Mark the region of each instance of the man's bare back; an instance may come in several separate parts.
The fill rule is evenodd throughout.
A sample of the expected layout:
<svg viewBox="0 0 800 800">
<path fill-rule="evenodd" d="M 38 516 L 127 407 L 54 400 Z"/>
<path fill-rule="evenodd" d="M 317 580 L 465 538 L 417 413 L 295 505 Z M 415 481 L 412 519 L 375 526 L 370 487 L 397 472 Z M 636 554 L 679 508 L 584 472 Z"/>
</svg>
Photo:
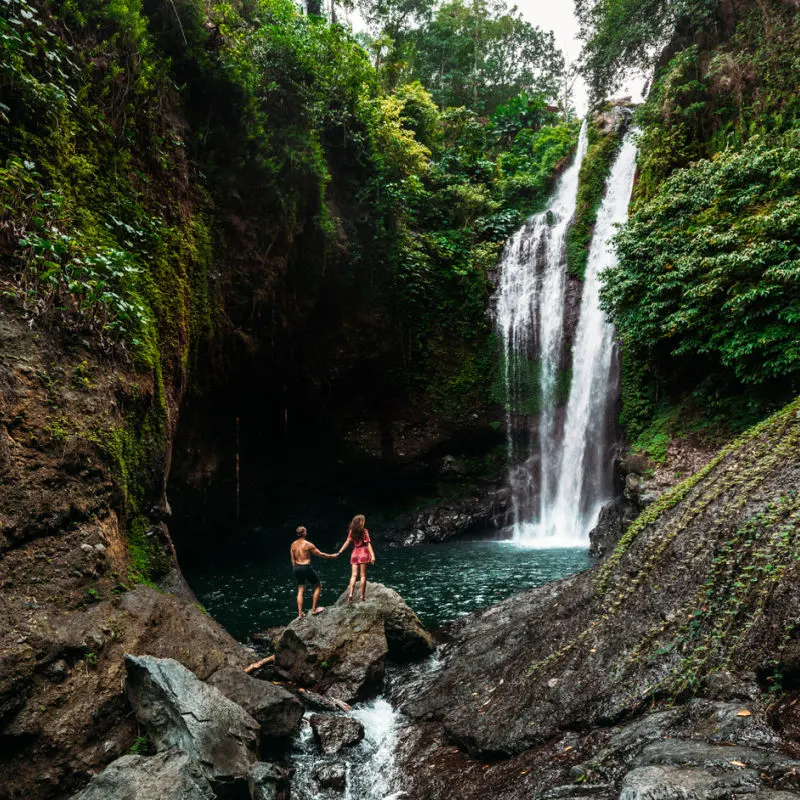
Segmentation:
<svg viewBox="0 0 800 800">
<path fill-rule="evenodd" d="M 313 544 L 304 539 L 297 539 L 292 544 L 290 549 L 293 563 L 293 565 L 303 565 L 311 563 L 311 555 L 320 555 L 319 551 Z"/>
</svg>

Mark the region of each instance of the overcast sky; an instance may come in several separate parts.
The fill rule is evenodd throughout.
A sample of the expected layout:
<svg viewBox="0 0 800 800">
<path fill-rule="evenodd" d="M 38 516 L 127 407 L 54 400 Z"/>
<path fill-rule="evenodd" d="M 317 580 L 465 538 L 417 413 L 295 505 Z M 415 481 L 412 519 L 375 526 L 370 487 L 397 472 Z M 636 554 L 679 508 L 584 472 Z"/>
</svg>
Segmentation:
<svg viewBox="0 0 800 800">
<path fill-rule="evenodd" d="M 574 6 L 572 0 L 515 0 L 518 10 L 526 20 L 544 30 L 552 30 L 555 36 L 557 45 L 563 52 L 568 63 L 578 60 L 582 45 L 578 37 L 578 23 L 574 13 Z M 643 77 L 632 79 L 626 83 L 616 96 L 630 95 L 635 102 L 639 102 L 643 99 L 641 93 L 644 82 Z M 587 89 L 583 80 L 579 77 L 574 88 L 574 102 L 579 115 L 583 116 L 586 111 L 587 100 Z"/>
</svg>

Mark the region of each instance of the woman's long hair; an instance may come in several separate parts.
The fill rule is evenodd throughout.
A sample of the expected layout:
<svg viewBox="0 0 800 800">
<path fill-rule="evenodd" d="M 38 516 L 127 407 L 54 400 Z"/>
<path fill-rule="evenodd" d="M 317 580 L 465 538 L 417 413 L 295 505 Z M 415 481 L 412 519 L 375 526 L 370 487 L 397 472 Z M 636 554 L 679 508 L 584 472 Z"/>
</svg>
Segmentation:
<svg viewBox="0 0 800 800">
<path fill-rule="evenodd" d="M 351 536 L 354 546 L 358 547 L 363 545 L 365 533 L 365 516 L 360 514 L 354 517 L 349 526 L 348 533 Z"/>
</svg>

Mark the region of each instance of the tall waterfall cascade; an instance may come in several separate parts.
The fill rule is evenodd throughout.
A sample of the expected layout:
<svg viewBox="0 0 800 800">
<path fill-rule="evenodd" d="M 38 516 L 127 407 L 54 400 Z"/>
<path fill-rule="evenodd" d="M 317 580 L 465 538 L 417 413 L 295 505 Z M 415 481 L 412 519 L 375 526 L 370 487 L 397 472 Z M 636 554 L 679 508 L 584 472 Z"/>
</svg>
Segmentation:
<svg viewBox="0 0 800 800">
<path fill-rule="evenodd" d="M 589 533 L 611 493 L 613 424 L 611 419 L 617 388 L 614 330 L 599 306 L 600 273 L 615 262 L 612 241 L 617 225 L 626 221 L 635 172 L 636 148 L 631 134 L 626 135 L 609 175 L 590 247 L 571 353 L 564 345 L 569 307 L 567 302 L 566 237 L 575 213 L 579 170 L 588 145 L 585 120 L 573 162 L 559 179 L 549 209 L 532 217 L 507 243 L 501 263 L 497 305 L 497 324 L 504 347 L 503 354 L 514 540 L 537 547 L 587 546 Z"/>
</svg>

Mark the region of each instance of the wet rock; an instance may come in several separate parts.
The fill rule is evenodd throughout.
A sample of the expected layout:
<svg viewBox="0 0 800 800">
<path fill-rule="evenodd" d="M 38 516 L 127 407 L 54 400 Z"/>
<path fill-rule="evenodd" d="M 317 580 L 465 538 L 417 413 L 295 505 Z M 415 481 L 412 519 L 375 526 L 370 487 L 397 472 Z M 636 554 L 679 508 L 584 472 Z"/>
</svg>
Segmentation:
<svg viewBox="0 0 800 800">
<path fill-rule="evenodd" d="M 604 783 L 602 784 L 581 784 L 579 785 L 571 784 L 554 787 L 540 795 L 539 800 L 578 800 L 584 798 L 606 798 L 612 796 L 613 792 L 613 785 Z"/>
<path fill-rule="evenodd" d="M 704 800 L 718 800 L 733 796 L 738 792 L 751 795 L 759 784 L 758 773 L 752 770 L 739 768 L 717 773 L 702 769 L 691 767 L 657 766 L 648 766 L 635 769 L 628 773 L 622 782 L 619 800 Z"/>
<path fill-rule="evenodd" d="M 340 792 L 344 791 L 346 784 L 346 771 L 344 766 L 340 764 L 320 764 L 315 767 L 313 771 L 313 775 L 320 788 L 325 789 L 329 789 Z"/>
<path fill-rule="evenodd" d="M 252 767 L 248 773 L 247 780 L 251 800 L 282 800 L 289 797 L 289 776 L 288 772 L 275 764 L 264 762 L 259 762 Z"/>
<path fill-rule="evenodd" d="M 305 708 L 314 711 L 331 711 L 339 714 L 343 709 L 339 702 L 309 690 L 304 690 L 299 694 L 299 698 Z"/>
<path fill-rule="evenodd" d="M 608 135 L 612 134 L 620 136 L 626 131 L 629 126 L 633 116 L 632 110 L 622 105 L 615 105 L 594 114 L 593 121 L 601 133 Z"/>
<path fill-rule="evenodd" d="M 623 530 L 623 512 L 619 501 L 614 501 L 602 507 L 596 527 L 589 534 L 590 544 L 589 553 L 592 558 L 601 558 L 609 553 L 622 536 Z"/>
<path fill-rule="evenodd" d="M 683 722 L 688 714 L 688 709 L 682 707 L 647 715 L 624 726 L 613 729 L 611 737 L 605 746 L 596 753 L 590 761 L 576 765 L 570 771 L 570 775 L 574 780 L 596 774 L 617 775 L 631 760 L 632 756 L 639 752 L 644 745 L 664 737 L 668 731 Z"/>
<path fill-rule="evenodd" d="M 366 596 L 368 603 L 377 603 L 383 620 L 388 649 L 389 658 L 396 661 L 405 662 L 421 658 L 429 654 L 434 648 L 432 637 L 425 629 L 416 614 L 396 591 L 378 582 L 368 582 Z M 347 605 L 347 590 L 339 598 L 336 605 L 342 607 Z"/>
<path fill-rule="evenodd" d="M 206 682 L 216 688 L 230 700 L 240 706 L 258 722 L 261 728 L 262 741 L 282 741 L 294 737 L 298 732 L 303 714 L 303 704 L 293 695 L 285 689 L 270 682 L 257 679 L 236 668 L 225 667 L 215 673 Z"/>
<path fill-rule="evenodd" d="M 446 499 L 425 507 L 414 513 L 401 515 L 385 525 L 381 532 L 382 540 L 401 546 L 413 546 L 418 544 L 442 542 L 468 535 L 474 531 L 484 537 L 487 531 L 495 531 L 498 535 L 506 523 L 506 515 L 509 505 L 509 497 L 507 489 L 492 485 L 476 487 L 470 495 Z"/>
<path fill-rule="evenodd" d="M 200 681 L 182 665 L 171 659 L 126 655 L 128 697 L 139 721 L 144 726 L 157 751 L 178 747 L 200 763 L 206 771 L 218 791 L 244 780 L 252 764 L 258 760 L 259 724 L 239 706 L 227 699 L 219 690 Z"/>
<path fill-rule="evenodd" d="M 315 715 L 310 716 L 310 723 L 315 741 L 325 754 L 335 754 L 344 748 L 353 746 L 359 743 L 364 737 L 364 729 L 359 721 L 350 717 L 327 715 Z"/>
<path fill-rule="evenodd" d="M 128 755 L 114 761 L 92 780 L 73 800 L 162 800 L 215 800 L 215 795 L 201 766 L 185 753 L 177 749 L 171 749 L 152 757 Z"/>
<path fill-rule="evenodd" d="M 780 739 L 774 730 L 768 723 L 760 704 L 752 701 L 744 702 L 740 701 L 726 703 L 697 699 L 689 705 L 691 716 L 687 731 L 694 737 L 699 737 L 718 743 L 732 743 L 750 746 L 767 747 L 777 745 Z"/>
<path fill-rule="evenodd" d="M 638 501 L 641 508 L 645 508 L 658 500 L 661 495 L 660 491 L 650 490 L 639 494 Z"/>
<path fill-rule="evenodd" d="M 758 770 L 761 775 L 767 775 L 771 778 L 778 779 L 789 773 L 796 775 L 800 769 L 800 762 L 777 753 L 749 747 L 715 744 L 711 744 L 701 741 L 671 739 L 652 743 L 646 746 L 633 762 L 635 766 L 663 765 L 712 767 L 721 768 L 740 768 L 745 767 Z"/>
<path fill-rule="evenodd" d="M 328 608 L 324 613 L 295 620 L 284 630 L 277 644 L 275 656 L 276 669 L 292 681 L 348 703 L 366 699 L 378 692 L 382 684 L 388 648 L 380 606 L 376 603 L 360 602 L 349 606 Z"/>
</svg>

